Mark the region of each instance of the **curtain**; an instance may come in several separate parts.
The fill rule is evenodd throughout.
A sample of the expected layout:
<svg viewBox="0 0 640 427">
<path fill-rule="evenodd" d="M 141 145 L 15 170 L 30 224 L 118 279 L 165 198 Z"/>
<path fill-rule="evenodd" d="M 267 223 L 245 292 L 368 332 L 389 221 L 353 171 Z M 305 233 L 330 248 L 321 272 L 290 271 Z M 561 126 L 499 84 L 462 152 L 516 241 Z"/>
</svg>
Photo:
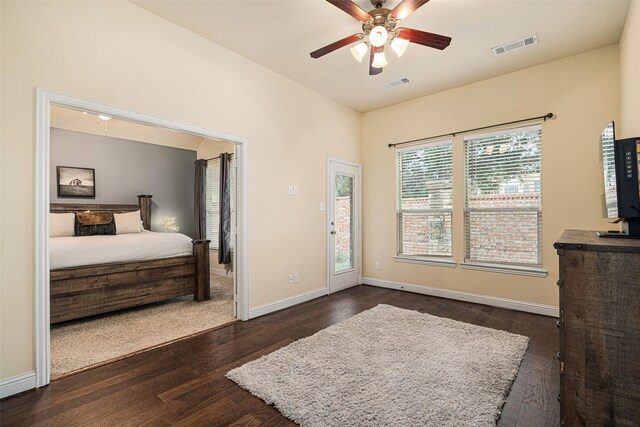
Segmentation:
<svg viewBox="0 0 640 427">
<path fill-rule="evenodd" d="M 220 154 L 219 191 L 219 207 L 220 211 L 218 253 L 218 263 L 230 266 L 232 262 L 232 244 L 231 215 L 230 178 L 231 154 L 227 153 Z"/>
<path fill-rule="evenodd" d="M 198 240 L 206 239 L 206 180 L 207 160 L 200 159 L 195 161 L 195 180 L 194 197 L 195 205 L 194 209 L 195 213 L 195 239 Z"/>
</svg>

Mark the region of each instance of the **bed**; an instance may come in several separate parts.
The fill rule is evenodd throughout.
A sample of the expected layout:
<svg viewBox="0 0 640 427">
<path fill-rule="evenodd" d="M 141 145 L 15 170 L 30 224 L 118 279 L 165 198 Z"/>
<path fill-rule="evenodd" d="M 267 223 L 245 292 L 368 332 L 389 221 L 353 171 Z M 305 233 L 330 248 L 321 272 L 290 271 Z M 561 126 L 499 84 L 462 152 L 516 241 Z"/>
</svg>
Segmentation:
<svg viewBox="0 0 640 427">
<path fill-rule="evenodd" d="M 186 236 L 176 233 L 158 233 L 150 231 L 151 217 L 151 195 L 140 195 L 138 205 L 80 204 L 55 203 L 50 206 L 50 213 L 82 212 L 86 211 L 120 213 L 140 211 L 144 230 L 136 235 L 126 234 L 110 236 L 50 237 L 50 320 L 52 324 L 156 302 L 192 294 L 197 302 L 210 299 L 209 264 L 209 240 L 192 240 Z"/>
</svg>

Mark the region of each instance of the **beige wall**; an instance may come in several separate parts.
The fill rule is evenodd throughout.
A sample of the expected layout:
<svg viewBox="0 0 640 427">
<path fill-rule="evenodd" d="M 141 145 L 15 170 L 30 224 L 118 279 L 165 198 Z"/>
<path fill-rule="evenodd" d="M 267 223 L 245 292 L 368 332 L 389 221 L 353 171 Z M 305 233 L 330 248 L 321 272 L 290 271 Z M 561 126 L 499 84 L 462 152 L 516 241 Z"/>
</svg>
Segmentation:
<svg viewBox="0 0 640 427">
<path fill-rule="evenodd" d="M 461 291 L 548 305 L 557 305 L 558 260 L 552 245 L 565 228 L 593 229 L 606 228 L 607 223 L 602 219 L 601 195 L 603 191 L 599 153 L 599 136 L 607 122 L 618 117 L 618 46 L 614 45 L 393 106 L 364 114 L 362 124 L 363 199 L 364 207 L 363 228 L 364 276 L 380 279 Z M 397 142 L 545 114 L 554 112 L 558 117 L 544 124 L 542 149 L 543 229 L 543 263 L 549 274 L 548 279 L 393 262 L 396 249 L 395 186 L 395 150 L 387 147 L 389 142 Z M 463 212 L 464 197 L 463 182 L 463 153 L 462 136 L 454 139 L 454 219 L 453 252 L 456 262 L 464 261 Z M 381 262 L 382 270 L 374 270 L 376 260 Z"/>
<path fill-rule="evenodd" d="M 224 152 L 233 153 L 235 148 L 234 144 L 221 141 L 207 139 L 203 138 L 198 145 L 197 150 L 197 159 L 207 159 L 215 157 L 219 155 Z"/>
<path fill-rule="evenodd" d="M 202 138 L 182 132 L 177 132 L 152 126 L 145 125 L 113 118 L 107 122 L 101 121 L 101 125 L 97 123 L 98 119 L 96 115 L 92 114 L 84 115 L 81 111 L 55 106 L 51 106 L 51 127 L 79 132 L 83 133 L 122 139 L 196 151 L 201 144 Z M 104 131 L 106 125 L 108 132 Z"/>
<path fill-rule="evenodd" d="M 3 93 L 4 85 L 1 75 L 4 64 L 3 53 L 1 47 L 4 43 L 4 36 L 0 28 L 0 345 L 3 345 L 2 341 L 7 320 L 11 323 L 12 319 L 6 319 L 2 316 L 3 304 L 7 297 L 2 286 L 2 277 L 3 265 L 2 260 L 4 254 L 8 249 L 4 243 L 5 240 L 3 222 L 3 206 L 5 205 L 3 188 L 4 184 L 4 180 L 2 171 L 3 167 L 3 155 L 4 137 L 2 132 L 4 119 L 3 116 L 3 102 L 1 102 L 1 97 Z M 0 26 L 4 15 L 3 6 L 3 2 L 0 0 Z M 2 372 L 0 367 L 0 379 L 7 377 Z M 0 347 L 0 366 L 2 363 L 2 350 Z"/>
<path fill-rule="evenodd" d="M 326 200 L 326 155 L 364 162 L 364 276 L 553 305 L 557 305 L 557 258 L 551 245 L 564 228 L 603 228 L 598 137 L 605 122 L 621 117 L 627 133 L 639 135 L 637 79 L 638 59 L 638 0 L 634 2 L 620 50 L 623 70 L 618 67 L 618 46 L 608 47 L 383 109 L 360 115 L 246 59 L 126 2 L 0 2 L 1 43 L 0 164 L 0 379 L 33 370 L 34 206 L 34 87 L 39 87 L 210 128 L 249 138 L 249 274 L 251 307 L 325 287 L 325 213 L 318 210 L 318 202 Z M 545 279 L 395 263 L 395 151 L 387 148 L 388 143 L 551 112 L 559 116 L 543 126 L 544 266 L 551 274 Z M 455 175 L 454 256 L 458 262 L 463 259 L 461 138 L 455 139 Z M 288 273 L 299 271 L 301 284 L 288 285 Z M 299 185 L 300 196 L 287 196 L 287 185 Z M 618 97 L 619 88 L 635 95 Z M 382 261 L 382 270 L 373 269 L 375 261 Z"/>
<path fill-rule="evenodd" d="M 2 1 L 1 26 L 2 143 L 1 156 L 2 228 L 0 274 L 1 306 L 0 379 L 33 370 L 34 232 L 34 88 L 38 87 L 218 130 L 249 139 L 249 278 L 251 307 L 325 287 L 325 213 L 318 210 L 318 203 L 326 198 L 326 155 L 359 161 L 360 118 L 359 114 L 221 47 L 191 33 L 128 2 L 10 2 Z M 288 285 L 288 273 L 299 271 L 300 284 Z M 287 196 L 288 184 L 299 185 L 300 197 Z"/>
<path fill-rule="evenodd" d="M 620 42 L 620 124 L 616 129 L 617 137 L 622 138 L 635 137 L 640 136 L 640 0 L 632 0 L 627 21 Z"/>
<path fill-rule="evenodd" d="M 226 143 L 221 141 L 210 140 L 203 138 L 197 149 L 197 159 L 208 159 L 219 156 L 222 152 L 233 153 L 234 151 L 234 145 L 230 143 Z M 210 250 L 210 265 L 212 269 L 225 270 L 225 266 L 218 263 L 218 250 Z"/>
</svg>

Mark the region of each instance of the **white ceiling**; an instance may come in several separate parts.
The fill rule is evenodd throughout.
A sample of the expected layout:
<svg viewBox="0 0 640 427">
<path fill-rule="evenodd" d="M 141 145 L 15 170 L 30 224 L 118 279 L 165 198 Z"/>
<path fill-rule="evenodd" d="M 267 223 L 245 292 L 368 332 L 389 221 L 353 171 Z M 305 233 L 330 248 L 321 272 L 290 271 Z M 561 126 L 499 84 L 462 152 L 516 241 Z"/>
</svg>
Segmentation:
<svg viewBox="0 0 640 427">
<path fill-rule="evenodd" d="M 358 111 L 364 112 L 467 84 L 618 42 L 625 22 L 630 0 L 432 0 L 401 22 L 403 26 L 450 36 L 454 40 L 446 50 L 440 51 L 412 43 L 402 58 L 397 58 L 391 50 L 387 55 L 389 64 L 379 76 L 369 76 L 366 58 L 361 64 L 355 61 L 346 46 L 319 59 L 310 59 L 309 52 L 362 30 L 359 22 L 325 0 L 132 0 L 135 4 Z M 534 34 L 538 34 L 539 44 L 497 57 L 491 55 L 490 48 Z M 412 83 L 393 89 L 383 89 L 383 84 L 408 77 Z M 368 0 L 356 0 L 357 4 L 367 11 L 374 9 Z M 386 7 L 393 8 L 400 0 L 388 0 Z"/>
</svg>

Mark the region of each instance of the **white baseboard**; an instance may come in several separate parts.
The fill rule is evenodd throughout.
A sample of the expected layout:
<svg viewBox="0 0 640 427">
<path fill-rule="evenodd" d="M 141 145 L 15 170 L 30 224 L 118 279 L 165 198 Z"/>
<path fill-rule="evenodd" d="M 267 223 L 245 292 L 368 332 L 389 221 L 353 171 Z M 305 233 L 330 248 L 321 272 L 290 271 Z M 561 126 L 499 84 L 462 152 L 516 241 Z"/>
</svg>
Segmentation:
<svg viewBox="0 0 640 427">
<path fill-rule="evenodd" d="M 210 268 L 210 272 L 216 275 L 226 277 L 233 277 L 233 272 L 231 272 L 227 273 L 226 270 L 222 269 L 214 268 Z"/>
<path fill-rule="evenodd" d="M 287 298 L 255 307 L 249 310 L 249 319 L 251 319 L 284 309 L 327 295 L 327 289 L 325 288 L 320 289 L 308 292 L 292 297 Z"/>
<path fill-rule="evenodd" d="M 32 389 L 36 389 L 36 375 L 34 371 L 14 376 L 0 381 L 0 399 L 7 397 Z"/>
<path fill-rule="evenodd" d="M 460 291 L 443 289 L 378 279 L 367 277 L 362 277 L 362 283 L 368 285 L 411 292 L 444 298 L 487 305 L 543 315 L 553 317 L 559 317 L 559 311 L 558 307 L 521 301 Z"/>
</svg>

